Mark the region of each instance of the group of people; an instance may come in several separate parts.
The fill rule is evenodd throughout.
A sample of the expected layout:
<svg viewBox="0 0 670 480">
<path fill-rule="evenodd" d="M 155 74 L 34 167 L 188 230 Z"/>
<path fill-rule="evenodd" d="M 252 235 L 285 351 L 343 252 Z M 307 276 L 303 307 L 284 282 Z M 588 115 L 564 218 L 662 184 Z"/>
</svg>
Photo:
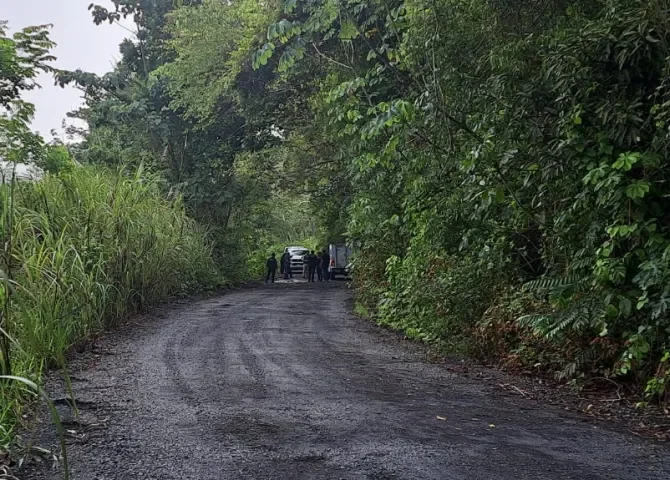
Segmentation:
<svg viewBox="0 0 670 480">
<path fill-rule="evenodd" d="M 323 251 L 319 252 L 312 251 L 303 258 L 303 278 L 307 278 L 308 282 L 321 281 L 330 281 L 330 275 L 329 269 L 330 261 L 330 256 L 327 250 L 325 248 Z"/>
<path fill-rule="evenodd" d="M 307 278 L 308 282 L 323 281 L 330 281 L 330 275 L 329 271 L 330 257 L 329 252 L 325 249 L 317 253 L 313 250 L 308 254 L 303 257 L 303 278 Z M 279 263 L 276 258 L 275 252 L 271 254 L 266 263 L 267 270 L 266 283 L 270 282 L 274 283 L 278 267 L 281 266 L 281 274 L 285 280 L 293 277 L 290 254 L 287 250 L 282 256 Z"/>
</svg>

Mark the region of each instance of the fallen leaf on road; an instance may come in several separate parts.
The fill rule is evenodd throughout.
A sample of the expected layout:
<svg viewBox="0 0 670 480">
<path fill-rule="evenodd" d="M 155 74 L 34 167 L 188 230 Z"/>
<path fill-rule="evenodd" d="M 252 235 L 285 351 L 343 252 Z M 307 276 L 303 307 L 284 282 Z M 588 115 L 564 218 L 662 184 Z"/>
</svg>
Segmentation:
<svg viewBox="0 0 670 480">
<path fill-rule="evenodd" d="M 448 420 L 446 418 L 441 416 L 440 416 L 435 417 L 439 420 L 444 421 Z"/>
<path fill-rule="evenodd" d="M 489 424 L 489 428 L 495 428 L 495 424 Z"/>
</svg>

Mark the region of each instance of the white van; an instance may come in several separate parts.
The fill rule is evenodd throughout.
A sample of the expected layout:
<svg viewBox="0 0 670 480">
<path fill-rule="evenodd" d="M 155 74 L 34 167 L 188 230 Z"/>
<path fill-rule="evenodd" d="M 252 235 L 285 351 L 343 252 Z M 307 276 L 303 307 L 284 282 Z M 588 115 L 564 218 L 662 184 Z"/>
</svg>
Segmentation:
<svg viewBox="0 0 670 480">
<path fill-rule="evenodd" d="M 330 263 L 329 270 L 331 279 L 334 279 L 338 275 L 349 276 L 349 267 L 351 260 L 351 255 L 352 253 L 351 248 L 343 244 L 331 244 L 329 247 Z"/>
</svg>

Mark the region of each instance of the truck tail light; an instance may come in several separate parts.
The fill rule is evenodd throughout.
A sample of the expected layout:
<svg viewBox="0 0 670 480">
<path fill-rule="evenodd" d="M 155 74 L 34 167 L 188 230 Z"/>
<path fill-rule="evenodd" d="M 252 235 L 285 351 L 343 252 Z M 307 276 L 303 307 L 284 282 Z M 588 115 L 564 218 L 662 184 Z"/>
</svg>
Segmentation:
<svg viewBox="0 0 670 480">
<path fill-rule="evenodd" d="M 335 260 L 331 258 L 330 265 L 331 267 L 335 267 Z"/>
</svg>

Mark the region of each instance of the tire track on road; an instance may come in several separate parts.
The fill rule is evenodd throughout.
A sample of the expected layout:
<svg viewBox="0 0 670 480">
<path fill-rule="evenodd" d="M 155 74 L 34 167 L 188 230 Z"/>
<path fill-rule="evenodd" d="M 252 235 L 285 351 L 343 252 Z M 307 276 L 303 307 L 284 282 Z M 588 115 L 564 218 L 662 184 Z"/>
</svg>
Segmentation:
<svg viewBox="0 0 670 480">
<path fill-rule="evenodd" d="M 199 301 L 177 308 L 160 322 L 143 325 L 139 337 L 132 328 L 111 335 L 124 346 L 117 354 L 96 359 L 96 366 L 75 373 L 92 391 L 114 396 L 113 401 L 101 400 L 96 415 L 113 419 L 86 441 L 70 445 L 70 456 L 75 469 L 72 480 L 228 480 L 265 479 L 310 480 L 315 479 L 492 480 L 667 480 L 670 464 L 667 450 L 639 439 L 603 429 L 551 407 L 526 403 L 522 409 L 508 398 L 493 396 L 487 384 L 449 373 L 439 365 L 428 364 L 418 352 L 379 334 L 379 330 L 350 314 L 351 295 L 341 284 L 278 284 L 238 290 L 215 299 Z M 46 467 L 34 466 L 24 480 L 54 479 Z M 127 387 L 98 389 L 116 382 Z"/>
</svg>

